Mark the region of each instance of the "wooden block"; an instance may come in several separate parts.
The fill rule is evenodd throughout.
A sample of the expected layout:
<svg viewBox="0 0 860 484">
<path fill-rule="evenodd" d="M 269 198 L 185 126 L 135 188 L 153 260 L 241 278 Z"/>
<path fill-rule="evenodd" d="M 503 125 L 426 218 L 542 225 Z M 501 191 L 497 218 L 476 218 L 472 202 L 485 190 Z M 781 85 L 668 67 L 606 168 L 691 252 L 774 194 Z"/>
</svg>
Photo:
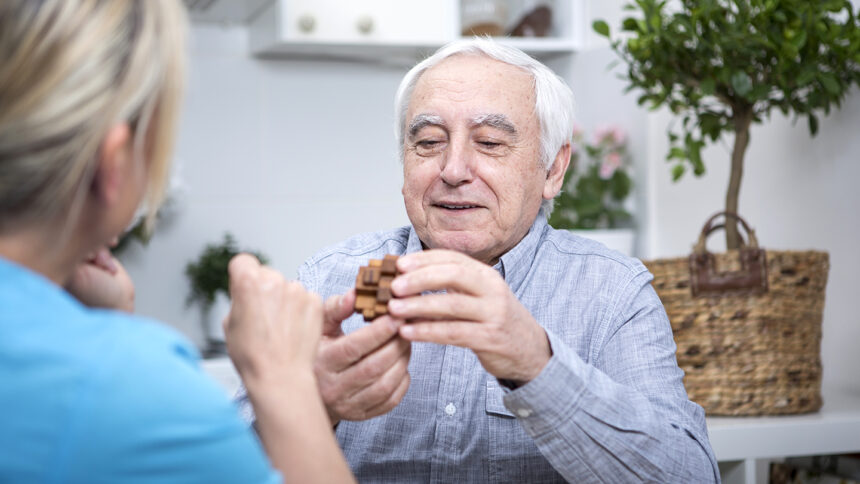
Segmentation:
<svg viewBox="0 0 860 484">
<path fill-rule="evenodd" d="M 361 313 L 366 321 L 370 321 L 382 315 L 387 314 L 387 304 L 393 296 L 390 289 L 391 282 L 398 273 L 396 267 L 397 256 L 387 254 L 382 260 L 374 259 L 369 260 L 368 265 L 360 267 L 356 279 L 356 293 L 355 312 Z"/>
</svg>

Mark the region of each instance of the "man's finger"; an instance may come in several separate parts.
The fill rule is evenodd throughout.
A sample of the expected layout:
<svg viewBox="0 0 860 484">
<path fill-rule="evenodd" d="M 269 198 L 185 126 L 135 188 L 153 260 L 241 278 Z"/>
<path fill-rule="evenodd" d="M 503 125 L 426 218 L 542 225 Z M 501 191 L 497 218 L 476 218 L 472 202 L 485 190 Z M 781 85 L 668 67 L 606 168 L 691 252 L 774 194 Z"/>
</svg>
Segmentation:
<svg viewBox="0 0 860 484">
<path fill-rule="evenodd" d="M 398 405 L 407 392 L 411 382 L 410 374 L 406 373 L 406 375 L 401 379 L 398 387 L 388 398 L 388 399 L 374 407 L 367 410 L 368 417 L 372 417 L 384 414 L 391 410 Z"/>
<path fill-rule="evenodd" d="M 477 351 L 484 349 L 484 330 L 481 323 L 454 321 L 436 321 L 423 323 L 411 323 L 400 328 L 400 336 L 410 341 L 429 342 L 444 345 L 451 345 L 471 349 Z"/>
<path fill-rule="evenodd" d="M 420 267 L 410 272 L 398 275 L 391 283 L 391 292 L 398 297 L 402 297 L 420 294 L 427 291 L 435 291 L 444 290 L 461 292 L 473 295 L 483 295 L 489 287 L 487 280 L 498 275 L 490 266 L 469 266 L 452 263 L 443 263 Z"/>
<path fill-rule="evenodd" d="M 390 316 L 400 319 L 412 321 L 417 320 L 444 320 L 482 321 L 486 319 L 488 312 L 496 308 L 488 308 L 486 303 L 482 300 L 470 295 L 458 293 L 449 293 L 445 294 L 431 294 L 393 299 L 388 304 Z"/>
<path fill-rule="evenodd" d="M 336 371 L 341 371 L 383 345 L 396 335 L 399 327 L 403 324 L 403 320 L 394 320 L 387 314 L 376 319 L 372 323 L 344 336 L 338 338 L 325 348 L 323 358 L 330 363 L 329 369 Z"/>
<path fill-rule="evenodd" d="M 343 371 L 342 378 L 349 381 L 362 388 L 371 385 L 376 381 L 400 360 L 408 365 L 411 343 L 403 338 L 396 337 L 389 340 L 383 345 L 371 353 L 365 356 L 358 362 Z"/>
<path fill-rule="evenodd" d="M 385 404 L 401 385 L 402 381 L 409 378 L 408 370 L 408 359 L 403 358 L 398 360 L 382 374 L 370 384 L 363 387 L 358 391 L 349 397 L 350 404 L 356 408 L 370 409 Z"/>
<path fill-rule="evenodd" d="M 355 296 L 355 289 L 350 289 L 346 294 L 332 296 L 325 300 L 324 309 L 324 313 L 323 334 L 329 336 L 338 336 L 342 334 L 341 327 L 342 321 L 349 317 L 354 312 Z"/>
</svg>

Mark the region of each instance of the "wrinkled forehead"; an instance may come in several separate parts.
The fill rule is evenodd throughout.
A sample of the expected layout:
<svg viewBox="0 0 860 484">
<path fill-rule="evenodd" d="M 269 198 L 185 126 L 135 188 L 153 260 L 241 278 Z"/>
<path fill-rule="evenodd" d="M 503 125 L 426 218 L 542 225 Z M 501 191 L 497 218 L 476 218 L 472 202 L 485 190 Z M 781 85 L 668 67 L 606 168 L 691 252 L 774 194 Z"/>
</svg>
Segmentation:
<svg viewBox="0 0 860 484">
<path fill-rule="evenodd" d="M 503 115 L 508 118 L 524 122 L 534 114 L 535 96 L 533 75 L 526 70 L 483 55 L 461 53 L 448 58 L 424 72 L 417 81 L 407 111 L 406 125 L 411 124 L 414 117 L 418 115 L 444 115 L 433 110 L 443 105 L 449 108 L 456 109 L 470 119 L 481 116 Z"/>
</svg>

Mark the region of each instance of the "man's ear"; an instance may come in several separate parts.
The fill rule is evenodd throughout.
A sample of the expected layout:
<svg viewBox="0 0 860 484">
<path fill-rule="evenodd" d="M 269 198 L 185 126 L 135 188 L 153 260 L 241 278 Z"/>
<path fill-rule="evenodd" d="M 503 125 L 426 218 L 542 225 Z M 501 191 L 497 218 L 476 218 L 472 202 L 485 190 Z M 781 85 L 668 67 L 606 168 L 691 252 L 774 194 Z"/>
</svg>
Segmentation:
<svg viewBox="0 0 860 484">
<path fill-rule="evenodd" d="M 122 188 L 122 178 L 128 164 L 131 160 L 131 153 L 132 133 L 127 123 L 122 123 L 111 126 L 101 143 L 96 170 L 91 187 L 92 193 L 99 201 L 111 204 L 119 199 Z"/>
<path fill-rule="evenodd" d="M 570 163 L 571 151 L 571 145 L 568 141 L 558 152 L 553 163 L 552 167 L 548 170 L 543 192 L 543 198 L 549 200 L 553 198 L 558 194 L 562 187 L 565 173 Z"/>
</svg>

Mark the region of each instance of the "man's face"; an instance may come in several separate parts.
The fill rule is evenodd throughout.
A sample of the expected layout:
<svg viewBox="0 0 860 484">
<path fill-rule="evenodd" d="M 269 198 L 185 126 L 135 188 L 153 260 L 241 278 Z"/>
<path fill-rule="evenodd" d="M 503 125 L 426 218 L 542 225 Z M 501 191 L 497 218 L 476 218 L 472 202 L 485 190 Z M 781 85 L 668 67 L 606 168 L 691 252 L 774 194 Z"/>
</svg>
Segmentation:
<svg viewBox="0 0 860 484">
<path fill-rule="evenodd" d="M 540 163 L 539 122 L 534 112 L 535 99 L 532 77 L 523 70 L 483 56 L 458 55 L 449 58 L 425 72 L 417 82 L 406 114 L 404 157 L 404 184 L 402 190 L 408 215 L 421 241 L 429 248 L 443 248 L 456 250 L 488 263 L 493 263 L 522 239 L 535 219 L 548 186 L 547 173 Z"/>
</svg>

